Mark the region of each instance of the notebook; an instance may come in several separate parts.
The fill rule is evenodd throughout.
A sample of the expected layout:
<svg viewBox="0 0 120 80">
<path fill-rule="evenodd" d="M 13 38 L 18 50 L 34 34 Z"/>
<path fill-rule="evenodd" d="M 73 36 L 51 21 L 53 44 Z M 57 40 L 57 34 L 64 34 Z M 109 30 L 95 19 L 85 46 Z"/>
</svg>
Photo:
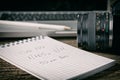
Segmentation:
<svg viewBox="0 0 120 80">
<path fill-rule="evenodd" d="M 23 70 L 36 77 L 40 79 L 47 80 L 59 80 L 74 79 L 76 78 L 81 79 L 85 78 L 99 72 L 104 70 L 114 65 L 115 63 L 115 61 L 111 59 L 107 58 L 94 54 L 90 52 L 85 51 L 71 46 L 67 44 L 61 42 L 46 36 L 37 36 L 39 37 L 35 37 L 17 41 L 3 45 L 0 46 L 0 58 L 10 63 Z"/>
</svg>

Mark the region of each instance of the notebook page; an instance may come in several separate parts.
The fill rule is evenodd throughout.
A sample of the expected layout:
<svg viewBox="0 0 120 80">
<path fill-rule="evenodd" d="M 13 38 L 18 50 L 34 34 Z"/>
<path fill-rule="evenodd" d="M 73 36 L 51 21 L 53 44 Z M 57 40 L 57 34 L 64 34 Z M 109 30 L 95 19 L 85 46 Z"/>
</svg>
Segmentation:
<svg viewBox="0 0 120 80">
<path fill-rule="evenodd" d="M 114 60 L 99 56 L 86 51 L 82 50 L 79 49 L 68 45 L 61 42 L 60 42 L 48 37 L 44 37 L 44 39 L 34 38 L 26 41 L 25 39 L 23 44 L 22 40 L 18 45 L 16 41 L 16 44 L 13 46 L 6 47 L 4 48 L 0 48 L 0 57 L 5 60 L 24 70 L 29 73 L 41 79 L 56 80 L 62 80 L 69 79 L 76 76 L 81 75 L 98 68 L 108 64 L 114 62 Z"/>
</svg>

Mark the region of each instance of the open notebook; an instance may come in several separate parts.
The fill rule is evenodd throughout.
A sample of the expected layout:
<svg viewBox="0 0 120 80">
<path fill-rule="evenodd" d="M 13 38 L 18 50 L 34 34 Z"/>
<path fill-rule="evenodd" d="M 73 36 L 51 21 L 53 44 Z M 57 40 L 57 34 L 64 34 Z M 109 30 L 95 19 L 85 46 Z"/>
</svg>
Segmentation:
<svg viewBox="0 0 120 80">
<path fill-rule="evenodd" d="M 99 72 L 108 68 L 114 65 L 115 63 L 115 61 L 111 59 L 110 59 L 100 56 L 94 54 L 77 48 L 71 46 L 46 36 L 40 36 L 38 37 L 26 39 L 3 45 L 0 46 L 0 58 L 1 58 L 23 70 L 35 76 L 40 79 L 51 80 L 62 80 L 71 79 L 75 78 L 82 79 Z"/>
</svg>

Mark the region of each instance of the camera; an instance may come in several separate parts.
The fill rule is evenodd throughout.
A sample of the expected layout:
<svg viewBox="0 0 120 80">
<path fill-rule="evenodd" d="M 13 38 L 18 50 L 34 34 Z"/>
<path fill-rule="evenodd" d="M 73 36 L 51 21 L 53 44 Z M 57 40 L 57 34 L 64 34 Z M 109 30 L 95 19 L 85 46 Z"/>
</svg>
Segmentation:
<svg viewBox="0 0 120 80">
<path fill-rule="evenodd" d="M 104 49 L 112 46 L 113 32 L 113 18 L 110 12 L 102 11 L 98 12 L 100 11 L 89 11 L 91 12 L 87 12 L 79 14 L 79 16 L 77 28 L 78 32 L 77 30 L 78 38 L 77 36 L 78 40 L 78 46 L 80 46 L 85 49 L 95 50 L 98 49 Z"/>
<path fill-rule="evenodd" d="M 77 27 L 77 35 L 78 47 L 80 47 L 87 50 L 104 50 L 104 51 L 109 49 L 110 50 L 120 50 L 120 7 L 119 9 L 120 5 L 120 2 L 118 3 L 117 4 L 113 6 L 111 11 L 93 11 L 81 12 L 79 15 Z"/>
</svg>

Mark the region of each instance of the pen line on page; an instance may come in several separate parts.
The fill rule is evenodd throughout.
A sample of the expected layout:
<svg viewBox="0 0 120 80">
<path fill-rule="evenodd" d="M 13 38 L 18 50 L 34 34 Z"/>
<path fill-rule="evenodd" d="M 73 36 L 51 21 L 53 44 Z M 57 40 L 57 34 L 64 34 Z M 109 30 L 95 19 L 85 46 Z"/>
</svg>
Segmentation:
<svg viewBox="0 0 120 80">
<path fill-rule="evenodd" d="M 70 30 L 72 28 L 67 26 L 61 25 L 48 24 L 36 23 L 25 22 L 15 21 L 8 21 L 0 20 L 0 24 L 2 24 L 8 27 L 9 26 L 11 25 L 14 26 L 13 28 L 15 28 L 16 25 L 16 28 L 19 26 L 25 26 L 29 28 L 34 28 L 43 29 L 47 29 L 60 30 Z M 22 28 L 23 27 L 21 27 L 21 28 Z"/>
</svg>

